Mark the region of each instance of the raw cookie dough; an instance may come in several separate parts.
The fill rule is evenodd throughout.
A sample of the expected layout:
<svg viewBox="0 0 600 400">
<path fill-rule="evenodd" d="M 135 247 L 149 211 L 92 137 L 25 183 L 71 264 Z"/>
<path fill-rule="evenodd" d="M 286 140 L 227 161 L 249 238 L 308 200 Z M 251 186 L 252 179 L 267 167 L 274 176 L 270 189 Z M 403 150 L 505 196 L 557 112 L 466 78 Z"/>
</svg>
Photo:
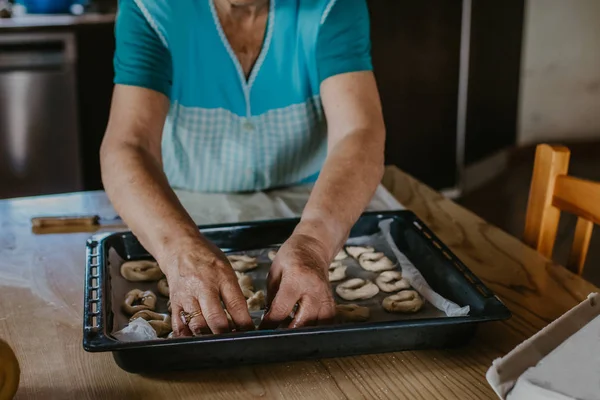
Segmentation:
<svg viewBox="0 0 600 400">
<path fill-rule="evenodd" d="M 158 281 L 165 276 L 155 261 L 143 260 L 139 261 L 131 261 L 123 263 L 120 270 L 122 276 L 127 280 L 133 282 L 143 282 Z"/>
<path fill-rule="evenodd" d="M 232 265 L 232 266 L 235 271 L 242 272 L 248 271 L 256 268 L 258 265 L 256 258 L 245 255 L 229 255 L 227 257 Z"/>
<path fill-rule="evenodd" d="M 171 320 L 171 316 L 168 314 L 157 313 L 149 310 L 143 310 L 138 312 L 131 317 L 129 321 L 131 322 L 138 318 L 142 318 L 148 322 L 156 332 L 158 337 L 162 337 L 169 334 L 172 330 Z"/>
<path fill-rule="evenodd" d="M 245 298 L 247 299 L 253 296 L 254 294 L 253 290 L 254 290 L 252 278 L 250 276 L 240 272 L 235 271 L 236 275 L 238 279 L 238 283 L 240 287 Z"/>
<path fill-rule="evenodd" d="M 169 289 L 168 282 L 166 278 L 162 278 L 164 279 L 159 280 L 157 285 L 158 287 L 158 292 L 162 295 L 166 297 L 169 297 L 170 295 Z"/>
<path fill-rule="evenodd" d="M 348 255 L 343 249 L 341 250 L 340 250 L 336 256 L 335 255 L 334 261 L 340 261 L 345 259 L 349 256 Z"/>
<path fill-rule="evenodd" d="M 351 246 L 347 246 L 349 247 L 346 247 L 346 252 L 351 256 L 356 259 L 358 259 L 362 253 L 371 253 L 375 251 L 376 250 L 372 247 Z"/>
<path fill-rule="evenodd" d="M 346 275 L 347 266 L 343 265 L 341 262 L 335 261 L 330 265 L 329 270 L 329 281 L 332 282 L 339 281 L 345 279 Z"/>
<path fill-rule="evenodd" d="M 122 308 L 125 313 L 131 315 L 143 310 L 155 310 L 156 303 L 157 299 L 156 295 L 150 291 L 143 291 L 138 289 L 134 289 L 127 293 L 127 294 L 123 304 L 122 303 Z"/>
<path fill-rule="evenodd" d="M 423 301 L 417 292 L 413 290 L 404 290 L 394 295 L 386 297 L 381 304 L 386 311 L 394 313 L 415 313 L 420 310 L 423 305 Z"/>
<path fill-rule="evenodd" d="M 275 250 L 270 250 L 268 253 L 268 257 L 271 261 L 275 261 L 274 260 L 277 254 L 277 251 Z"/>
<path fill-rule="evenodd" d="M 254 293 L 252 297 L 248 298 L 247 301 L 248 310 L 251 312 L 255 311 L 259 311 L 265 308 L 266 303 L 264 291 L 260 290 L 255 293 Z"/>
<path fill-rule="evenodd" d="M 397 292 L 401 290 L 410 289 L 410 284 L 406 279 L 402 278 L 402 274 L 398 271 L 383 271 L 375 280 L 375 282 L 380 289 L 384 292 L 389 293 Z"/>
<path fill-rule="evenodd" d="M 391 270 L 395 268 L 394 263 L 382 253 L 364 253 L 359 256 L 358 261 L 362 268 L 368 271 L 374 272 L 378 272 Z"/>
<path fill-rule="evenodd" d="M 379 293 L 379 288 L 373 283 L 359 278 L 355 278 L 341 283 L 336 287 L 336 293 L 342 298 L 349 301 L 370 299 Z"/>
<path fill-rule="evenodd" d="M 370 317 L 370 312 L 369 308 L 360 306 L 355 304 L 340 304 L 336 306 L 336 320 L 340 322 L 362 322 L 367 321 Z"/>
</svg>

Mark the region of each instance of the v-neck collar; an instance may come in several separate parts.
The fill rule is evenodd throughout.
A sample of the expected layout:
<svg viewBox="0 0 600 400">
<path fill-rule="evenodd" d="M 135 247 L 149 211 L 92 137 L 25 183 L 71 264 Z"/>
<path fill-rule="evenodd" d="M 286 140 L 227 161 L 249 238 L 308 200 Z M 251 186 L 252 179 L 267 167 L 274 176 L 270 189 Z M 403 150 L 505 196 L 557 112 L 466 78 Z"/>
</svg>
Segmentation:
<svg viewBox="0 0 600 400">
<path fill-rule="evenodd" d="M 250 100 L 250 92 L 254 82 L 268 52 L 272 38 L 275 19 L 275 4 L 276 0 L 270 0 L 266 31 L 261 50 L 259 55 L 254 65 L 251 70 L 249 77 L 246 79 L 242 66 L 234 52 L 229 41 L 226 36 L 222 26 L 213 0 L 208 0 L 209 5 L 213 16 L 213 20 L 222 43 L 230 57 L 238 73 L 239 79 L 245 94 L 246 100 L 247 116 L 251 117 Z"/>
</svg>

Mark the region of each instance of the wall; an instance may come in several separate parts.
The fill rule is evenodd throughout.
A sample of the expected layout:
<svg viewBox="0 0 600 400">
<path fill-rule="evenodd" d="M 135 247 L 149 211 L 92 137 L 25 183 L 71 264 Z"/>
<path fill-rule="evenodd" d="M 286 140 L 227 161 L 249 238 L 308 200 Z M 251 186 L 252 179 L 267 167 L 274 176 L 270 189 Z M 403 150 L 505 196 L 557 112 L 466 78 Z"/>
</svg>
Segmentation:
<svg viewBox="0 0 600 400">
<path fill-rule="evenodd" d="M 548 141 L 600 140 L 600 0 L 528 0 L 526 7 L 525 34 L 524 38 L 518 144 L 523 145 Z"/>
</svg>

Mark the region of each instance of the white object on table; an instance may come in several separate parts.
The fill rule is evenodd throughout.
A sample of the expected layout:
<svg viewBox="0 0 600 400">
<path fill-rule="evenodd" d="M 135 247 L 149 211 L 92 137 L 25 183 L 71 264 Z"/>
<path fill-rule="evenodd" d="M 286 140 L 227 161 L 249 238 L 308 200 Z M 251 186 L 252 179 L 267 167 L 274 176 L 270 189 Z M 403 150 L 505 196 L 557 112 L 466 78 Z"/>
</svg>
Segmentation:
<svg viewBox="0 0 600 400">
<path fill-rule="evenodd" d="M 539 400 L 543 399 L 580 400 L 600 400 L 600 295 L 593 293 L 583 302 L 566 313 L 532 337 L 521 344 L 504 357 L 495 360 L 485 376 L 499 398 L 510 400 Z"/>
</svg>

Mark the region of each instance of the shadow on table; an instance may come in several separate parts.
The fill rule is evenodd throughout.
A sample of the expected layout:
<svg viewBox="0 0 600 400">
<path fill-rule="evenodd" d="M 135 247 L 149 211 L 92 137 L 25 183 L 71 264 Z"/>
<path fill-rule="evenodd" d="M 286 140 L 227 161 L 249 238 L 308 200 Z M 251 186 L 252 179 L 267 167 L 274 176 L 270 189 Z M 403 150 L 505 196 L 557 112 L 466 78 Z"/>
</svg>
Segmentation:
<svg viewBox="0 0 600 400">
<path fill-rule="evenodd" d="M 248 381 L 259 381 L 260 372 L 277 367 L 278 373 L 278 377 L 285 379 L 287 375 L 285 371 L 289 371 L 290 376 L 293 376 L 298 367 L 307 366 L 311 361 L 297 361 L 299 362 L 275 363 L 246 365 L 235 367 L 223 367 L 211 369 L 188 370 L 157 373 L 140 374 L 145 378 L 161 381 L 178 382 L 200 382 L 216 384 L 224 383 L 231 383 L 233 379 L 241 382 Z"/>
<path fill-rule="evenodd" d="M 134 392 L 130 389 L 122 388 L 91 388 L 87 389 L 68 387 L 29 387 L 21 386 L 13 400 L 34 399 L 55 400 L 70 400 L 68 399 L 79 400 L 121 399 L 136 400 L 147 399 L 147 393 Z"/>
</svg>

